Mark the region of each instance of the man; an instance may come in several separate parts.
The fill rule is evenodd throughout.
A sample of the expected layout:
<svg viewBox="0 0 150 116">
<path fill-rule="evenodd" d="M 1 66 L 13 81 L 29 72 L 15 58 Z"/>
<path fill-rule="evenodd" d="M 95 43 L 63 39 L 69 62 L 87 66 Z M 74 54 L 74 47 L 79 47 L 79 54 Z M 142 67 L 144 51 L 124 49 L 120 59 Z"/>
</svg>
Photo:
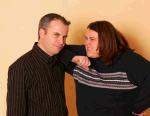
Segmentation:
<svg viewBox="0 0 150 116">
<path fill-rule="evenodd" d="M 37 44 L 36 42 L 31 51 L 30 51 L 21 57 L 14 63 L 9 67 L 8 76 L 8 82 L 7 105 L 7 116 L 67 116 L 67 111 L 64 92 L 64 68 L 62 64 L 58 60 L 58 54 L 62 49 L 64 47 L 66 38 L 68 33 L 69 27 L 70 22 L 68 21 L 63 17 L 57 14 L 52 13 L 46 15 L 42 17 L 39 23 L 38 35 L 39 37 L 38 42 Z"/>
</svg>

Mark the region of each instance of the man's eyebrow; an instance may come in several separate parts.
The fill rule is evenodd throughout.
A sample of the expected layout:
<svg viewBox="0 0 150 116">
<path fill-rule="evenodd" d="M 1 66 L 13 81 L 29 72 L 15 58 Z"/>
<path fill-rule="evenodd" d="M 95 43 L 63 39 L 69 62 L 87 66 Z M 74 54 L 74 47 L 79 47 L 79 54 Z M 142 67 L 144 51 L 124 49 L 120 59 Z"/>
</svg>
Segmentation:
<svg viewBox="0 0 150 116">
<path fill-rule="evenodd" d="M 61 34 L 58 32 L 54 32 L 54 34 L 59 35 Z"/>
</svg>

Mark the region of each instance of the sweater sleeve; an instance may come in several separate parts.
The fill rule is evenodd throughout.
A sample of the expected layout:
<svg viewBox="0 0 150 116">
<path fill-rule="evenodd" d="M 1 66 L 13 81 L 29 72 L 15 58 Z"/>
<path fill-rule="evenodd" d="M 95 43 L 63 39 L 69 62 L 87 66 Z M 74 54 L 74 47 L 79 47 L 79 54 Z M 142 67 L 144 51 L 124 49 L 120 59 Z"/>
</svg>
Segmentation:
<svg viewBox="0 0 150 116">
<path fill-rule="evenodd" d="M 138 94 L 136 98 L 135 99 L 134 107 L 133 112 L 137 113 L 137 114 L 142 112 L 148 108 L 149 106 L 150 108 L 150 63 L 149 61 L 145 59 L 141 56 L 133 52 L 130 52 L 127 57 L 126 59 L 127 59 L 129 63 L 126 62 L 126 67 L 128 70 L 130 74 L 130 76 L 135 83 L 138 87 Z"/>
<path fill-rule="evenodd" d="M 26 105 L 25 88 L 24 78 L 25 76 L 25 70 L 24 70 L 22 65 L 15 65 L 14 67 L 14 65 L 10 67 L 8 72 L 8 76 L 7 91 L 8 89 L 7 94 L 7 116 L 26 116 Z"/>
<path fill-rule="evenodd" d="M 72 75 L 73 74 L 73 70 L 76 65 L 77 64 L 75 64 L 72 62 L 71 61 L 74 56 L 81 55 L 86 55 L 85 48 L 83 45 L 65 45 L 64 49 L 61 51 L 60 55 L 60 59 L 63 64 L 64 64 L 66 71 L 67 72 Z"/>
</svg>

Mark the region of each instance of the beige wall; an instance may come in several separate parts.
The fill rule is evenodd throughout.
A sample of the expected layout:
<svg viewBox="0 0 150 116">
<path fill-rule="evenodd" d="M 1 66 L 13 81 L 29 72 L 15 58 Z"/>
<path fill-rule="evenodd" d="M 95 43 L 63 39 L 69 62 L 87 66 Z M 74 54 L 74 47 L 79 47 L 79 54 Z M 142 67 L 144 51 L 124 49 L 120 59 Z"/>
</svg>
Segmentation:
<svg viewBox="0 0 150 116">
<path fill-rule="evenodd" d="M 6 116 L 6 99 L 7 77 L 7 70 L 9 65 L 15 61 L 18 57 L 26 52 L 31 49 L 34 42 L 37 41 L 37 28 L 40 17 L 47 13 L 52 12 L 60 13 L 69 19 L 73 23 L 70 27 L 70 31 L 69 36 L 67 42 L 70 43 L 83 43 L 83 34 L 84 30 L 88 23 L 92 21 L 99 20 L 109 20 L 127 37 L 131 47 L 135 49 L 139 53 L 149 60 L 150 60 L 150 46 L 148 45 L 150 41 L 150 13 L 147 12 L 150 11 L 150 0 L 0 0 L 0 105 L 0 116 Z M 71 99 L 75 99 L 74 94 L 74 87 L 72 78 L 66 78 L 66 89 L 67 103 L 69 108 L 71 112 L 75 112 L 75 108 L 74 106 L 75 102 Z"/>
</svg>

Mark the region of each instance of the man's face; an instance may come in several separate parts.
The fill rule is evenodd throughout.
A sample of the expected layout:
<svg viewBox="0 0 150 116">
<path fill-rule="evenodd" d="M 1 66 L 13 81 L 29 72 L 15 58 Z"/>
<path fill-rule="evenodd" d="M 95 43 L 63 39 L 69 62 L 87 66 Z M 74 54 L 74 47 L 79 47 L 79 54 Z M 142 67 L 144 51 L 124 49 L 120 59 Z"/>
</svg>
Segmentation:
<svg viewBox="0 0 150 116">
<path fill-rule="evenodd" d="M 67 35 L 68 34 L 69 26 L 64 24 L 59 20 L 56 19 L 56 20 L 51 21 L 46 29 L 40 29 L 39 35 L 40 34 L 39 44 L 40 48 L 44 50 L 45 52 L 51 56 L 52 56 L 59 53 L 61 51 L 65 44 Z"/>
<path fill-rule="evenodd" d="M 88 57 L 95 58 L 99 57 L 99 46 L 98 33 L 96 31 L 89 29 L 87 29 L 85 33 L 85 44 L 86 52 Z"/>
</svg>

